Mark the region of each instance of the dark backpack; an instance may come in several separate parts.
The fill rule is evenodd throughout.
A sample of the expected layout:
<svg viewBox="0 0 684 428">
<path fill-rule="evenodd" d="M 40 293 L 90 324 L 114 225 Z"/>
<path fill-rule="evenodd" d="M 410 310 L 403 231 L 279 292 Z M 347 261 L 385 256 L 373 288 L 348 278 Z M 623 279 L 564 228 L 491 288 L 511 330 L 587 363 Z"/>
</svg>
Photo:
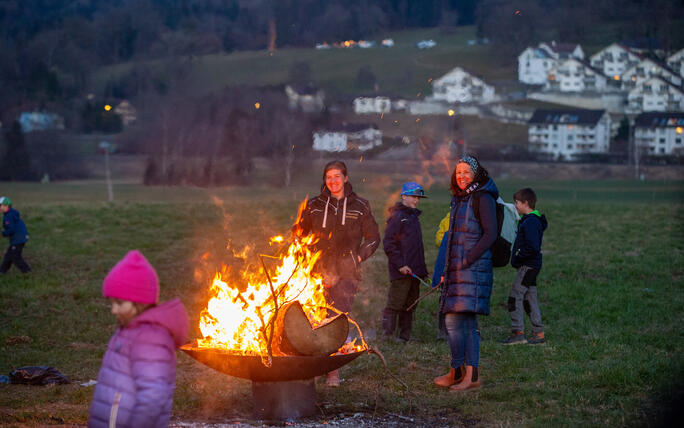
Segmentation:
<svg viewBox="0 0 684 428">
<path fill-rule="evenodd" d="M 495 201 L 496 208 L 497 230 L 497 238 L 490 248 L 492 255 L 492 263 L 494 267 L 503 267 L 508 265 L 511 258 L 513 241 L 509 241 L 502 236 L 502 232 L 504 221 L 507 220 L 507 215 L 512 215 L 506 208 L 502 202 Z M 475 216 L 480 221 L 479 205 L 481 192 L 476 192 L 473 196 L 473 203 L 472 205 Z"/>
</svg>

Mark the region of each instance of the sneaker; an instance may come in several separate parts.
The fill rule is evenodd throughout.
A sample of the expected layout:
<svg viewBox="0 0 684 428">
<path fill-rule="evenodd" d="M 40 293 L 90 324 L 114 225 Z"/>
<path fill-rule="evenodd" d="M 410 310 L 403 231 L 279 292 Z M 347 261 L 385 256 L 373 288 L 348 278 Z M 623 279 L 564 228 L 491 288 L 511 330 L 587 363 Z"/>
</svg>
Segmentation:
<svg viewBox="0 0 684 428">
<path fill-rule="evenodd" d="M 546 342 L 544 332 L 542 332 L 537 334 L 533 334 L 531 338 L 526 342 L 529 344 L 542 344 Z"/>
<path fill-rule="evenodd" d="M 523 344 L 528 343 L 523 333 L 524 332 L 513 332 L 509 337 L 501 340 L 498 342 L 507 345 L 512 345 Z"/>
</svg>

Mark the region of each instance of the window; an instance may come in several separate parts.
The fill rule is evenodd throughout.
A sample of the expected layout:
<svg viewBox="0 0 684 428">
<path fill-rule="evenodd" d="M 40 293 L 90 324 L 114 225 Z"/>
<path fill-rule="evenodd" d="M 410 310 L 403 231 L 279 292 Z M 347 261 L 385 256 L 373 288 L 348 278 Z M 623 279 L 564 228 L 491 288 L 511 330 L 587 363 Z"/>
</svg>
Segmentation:
<svg viewBox="0 0 684 428">
<path fill-rule="evenodd" d="M 660 138 L 659 140 L 660 144 L 665 144 L 665 138 Z"/>
<path fill-rule="evenodd" d="M 681 138 L 676 138 L 675 141 L 676 144 L 681 144 L 682 140 Z"/>
<path fill-rule="evenodd" d="M 571 150 L 573 147 L 573 145 L 572 144 L 568 144 L 567 147 L 567 149 Z"/>
<path fill-rule="evenodd" d="M 567 139 L 568 141 L 572 141 L 574 138 L 574 136 L 572 135 L 568 135 Z"/>
</svg>

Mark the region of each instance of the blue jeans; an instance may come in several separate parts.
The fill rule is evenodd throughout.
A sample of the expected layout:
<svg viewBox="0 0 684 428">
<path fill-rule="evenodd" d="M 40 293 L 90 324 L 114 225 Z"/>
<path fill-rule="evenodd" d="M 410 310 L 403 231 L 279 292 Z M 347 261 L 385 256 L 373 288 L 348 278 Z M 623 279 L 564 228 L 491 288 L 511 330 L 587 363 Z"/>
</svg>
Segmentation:
<svg viewBox="0 0 684 428">
<path fill-rule="evenodd" d="M 467 362 L 467 365 L 478 367 L 479 363 L 479 358 L 480 338 L 477 332 L 477 315 L 474 313 L 446 313 L 445 322 L 447 333 L 447 337 L 451 352 L 451 366 L 456 369 Z"/>
</svg>

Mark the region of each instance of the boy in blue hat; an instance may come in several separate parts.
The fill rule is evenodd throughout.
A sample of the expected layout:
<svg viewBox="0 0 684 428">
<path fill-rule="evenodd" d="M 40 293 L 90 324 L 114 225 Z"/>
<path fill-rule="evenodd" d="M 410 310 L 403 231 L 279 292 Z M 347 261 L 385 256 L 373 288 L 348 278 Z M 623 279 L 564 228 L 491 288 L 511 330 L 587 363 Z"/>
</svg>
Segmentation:
<svg viewBox="0 0 684 428">
<path fill-rule="evenodd" d="M 402 201 L 391 207 L 383 242 L 384 250 L 388 258 L 390 285 L 388 292 L 387 304 L 383 311 L 382 327 L 385 338 L 393 338 L 398 321 L 398 327 L 399 333 L 397 341 L 406 342 L 410 339 L 412 324 L 413 311 L 406 310 L 419 296 L 420 283 L 418 279 L 428 277 L 425 261 L 421 228 L 418 216 L 422 213 L 417 208 L 420 199 L 425 197 L 423 188 L 417 182 L 407 182 L 402 186 L 401 195 Z"/>
<path fill-rule="evenodd" d="M 13 262 L 20 269 L 22 273 L 28 273 L 31 269 L 22 256 L 23 247 L 28 240 L 28 234 L 26 226 L 20 217 L 20 213 L 16 210 L 12 208 L 12 202 L 9 197 L 3 196 L 0 199 L 0 210 L 3 214 L 3 224 L 2 235 L 9 238 L 10 242 L 10 246 L 6 252 L 0 266 L 0 273 L 7 273 Z"/>
</svg>

